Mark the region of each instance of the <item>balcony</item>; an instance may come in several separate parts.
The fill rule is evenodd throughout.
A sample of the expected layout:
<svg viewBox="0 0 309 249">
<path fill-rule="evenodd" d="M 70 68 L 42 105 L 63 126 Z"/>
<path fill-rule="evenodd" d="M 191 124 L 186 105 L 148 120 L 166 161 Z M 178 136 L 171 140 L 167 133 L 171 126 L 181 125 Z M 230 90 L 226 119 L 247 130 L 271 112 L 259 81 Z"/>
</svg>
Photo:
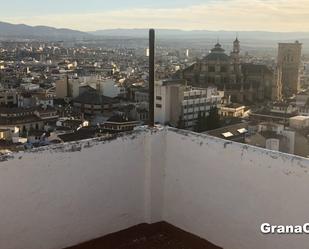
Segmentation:
<svg viewBox="0 0 309 249">
<path fill-rule="evenodd" d="M 75 246 L 79 249 L 93 248 L 103 248 L 104 244 L 80 244 L 98 238 L 102 238 L 88 243 L 113 243 L 113 238 L 125 238 L 118 243 L 129 243 L 128 247 L 113 247 L 117 248 L 148 248 L 131 245 L 133 241 L 148 241 L 153 242 L 153 238 L 162 239 L 162 245 L 150 248 L 197 249 L 192 240 L 207 244 L 211 248 L 240 249 L 292 249 L 307 249 L 309 242 L 309 235 L 263 235 L 260 231 L 261 224 L 266 222 L 275 225 L 301 225 L 308 222 L 309 199 L 308 195 L 309 173 L 308 175 L 309 161 L 303 158 L 253 147 L 186 131 L 169 128 L 154 128 L 141 130 L 116 136 L 108 139 L 101 138 L 51 146 L 30 151 L 2 156 L 0 166 L 0 249 L 60 249 Z M 130 236 L 123 236 L 129 231 Z M 171 247 L 164 247 L 171 242 Z"/>
</svg>

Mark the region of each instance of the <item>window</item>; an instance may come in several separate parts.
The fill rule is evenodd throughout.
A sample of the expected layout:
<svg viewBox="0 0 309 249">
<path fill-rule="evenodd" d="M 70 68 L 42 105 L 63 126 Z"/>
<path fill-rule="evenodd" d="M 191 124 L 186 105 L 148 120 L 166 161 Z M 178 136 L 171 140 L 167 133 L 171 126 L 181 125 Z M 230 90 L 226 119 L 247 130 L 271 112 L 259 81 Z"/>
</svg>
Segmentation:
<svg viewBox="0 0 309 249">
<path fill-rule="evenodd" d="M 221 70 L 219 71 L 223 72 L 227 72 L 227 67 L 225 66 L 221 66 Z"/>
<path fill-rule="evenodd" d="M 208 66 L 208 71 L 211 72 L 215 72 L 215 66 Z"/>
<path fill-rule="evenodd" d="M 157 101 L 158 100 L 162 100 L 162 97 L 160 96 L 156 96 Z"/>
<path fill-rule="evenodd" d="M 157 109 L 158 108 L 162 108 L 162 105 L 160 104 L 156 104 Z"/>
</svg>

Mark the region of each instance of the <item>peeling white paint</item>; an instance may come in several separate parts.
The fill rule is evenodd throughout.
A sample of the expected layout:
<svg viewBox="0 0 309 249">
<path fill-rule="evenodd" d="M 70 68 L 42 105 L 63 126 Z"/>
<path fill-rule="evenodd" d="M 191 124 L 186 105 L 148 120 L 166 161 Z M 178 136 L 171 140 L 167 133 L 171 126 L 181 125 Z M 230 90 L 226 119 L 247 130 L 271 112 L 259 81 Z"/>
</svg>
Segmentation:
<svg viewBox="0 0 309 249">
<path fill-rule="evenodd" d="M 43 148 L 3 157 L 0 166 L 0 249 L 58 249 L 126 228 L 144 222 L 153 222 L 165 220 L 188 231 L 199 235 L 224 248 L 233 249 L 287 249 L 296 248 L 304 249 L 308 247 L 309 239 L 307 235 L 261 235 L 259 228 L 264 221 L 273 224 L 296 225 L 308 222 L 309 199 L 308 195 L 309 177 L 309 161 L 303 158 L 244 145 L 190 132 L 167 128 L 166 129 L 137 131 L 107 140 L 95 139 Z"/>
<path fill-rule="evenodd" d="M 167 134 L 167 150 L 166 171 L 164 195 L 164 212 L 163 219 L 173 224 L 207 239 L 223 248 L 236 249 L 273 249 L 308 248 L 309 242 L 309 235 L 262 235 L 260 231 L 261 224 L 265 222 L 276 225 L 295 225 L 307 223 L 309 219 L 309 199 L 308 195 L 309 179 L 309 160 L 278 152 L 274 152 L 250 146 L 225 141 L 204 135 L 190 133 L 174 130 L 170 130 Z"/>
<path fill-rule="evenodd" d="M 39 149 L 34 151 L 15 154 L 13 159 L 9 159 L 0 163 L 0 249 L 59 249 L 132 226 L 140 223 L 145 222 L 145 156 L 149 153 L 146 149 L 146 143 L 152 142 L 150 137 L 157 137 L 149 132 L 139 132 L 108 141 L 91 140 Z"/>
</svg>

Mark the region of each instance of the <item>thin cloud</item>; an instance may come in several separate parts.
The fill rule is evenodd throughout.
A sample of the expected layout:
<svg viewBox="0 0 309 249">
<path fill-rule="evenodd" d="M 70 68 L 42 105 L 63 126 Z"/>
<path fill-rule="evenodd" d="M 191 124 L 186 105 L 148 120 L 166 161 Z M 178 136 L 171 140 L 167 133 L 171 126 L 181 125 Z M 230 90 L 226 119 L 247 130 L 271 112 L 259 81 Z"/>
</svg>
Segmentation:
<svg viewBox="0 0 309 249">
<path fill-rule="evenodd" d="M 172 28 L 189 30 L 196 29 L 219 30 L 257 30 L 280 31 L 309 31 L 309 9 L 308 0 L 239 0 L 220 0 L 218 1 L 211 1 L 207 3 L 184 8 L 180 7 L 164 9 L 164 8 L 151 9 L 147 8 L 138 8 L 114 11 L 103 11 L 95 13 L 65 14 L 54 15 L 36 16 L 29 18 L 14 18 L 5 20 L 15 23 L 24 23 L 32 25 L 44 25 L 77 29 L 86 31 L 113 28 L 146 28 L 150 27 L 159 28 Z"/>
</svg>

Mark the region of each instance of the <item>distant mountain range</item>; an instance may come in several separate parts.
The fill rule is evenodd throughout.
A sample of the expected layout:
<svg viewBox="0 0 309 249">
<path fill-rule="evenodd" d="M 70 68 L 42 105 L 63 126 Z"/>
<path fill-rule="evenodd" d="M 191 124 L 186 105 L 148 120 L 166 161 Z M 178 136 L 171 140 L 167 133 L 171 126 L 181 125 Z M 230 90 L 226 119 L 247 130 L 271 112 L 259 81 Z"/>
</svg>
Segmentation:
<svg viewBox="0 0 309 249">
<path fill-rule="evenodd" d="M 240 37 L 240 39 L 253 40 L 285 41 L 308 40 L 309 38 L 309 32 L 277 32 L 255 31 L 219 31 L 197 30 L 188 31 L 173 29 L 157 29 L 156 32 L 158 37 L 163 38 L 171 39 L 175 38 L 190 39 L 235 39 L 236 35 Z M 108 29 L 106 30 L 100 30 L 88 33 L 98 36 L 113 37 L 128 37 L 143 38 L 147 38 L 148 34 L 148 29 Z"/>
<path fill-rule="evenodd" d="M 21 24 L 12 24 L 4 22 L 0 22 L 0 38 L 10 38 L 12 39 L 17 38 L 22 39 L 20 38 L 29 39 L 36 39 L 40 38 L 43 39 L 60 40 L 83 39 L 92 37 L 92 35 L 88 33 L 78 31 L 69 29 L 59 29 L 51 27 L 43 26 L 32 26 Z"/>
<path fill-rule="evenodd" d="M 58 40 L 70 40 L 91 39 L 114 38 L 131 38 L 146 39 L 148 36 L 148 29 L 113 29 L 99 30 L 91 32 L 84 32 L 68 29 L 61 29 L 44 26 L 32 26 L 21 24 L 12 24 L 4 22 L 0 22 L 0 39 L 12 39 L 16 38 L 23 39 L 35 39 Z M 298 40 L 307 43 L 309 40 L 309 32 L 276 32 L 254 31 L 219 31 L 197 30 L 187 31 L 175 29 L 157 29 L 156 34 L 159 39 L 182 39 L 187 41 L 190 40 L 214 40 L 218 39 L 223 40 L 229 40 L 234 39 L 237 35 L 241 40 L 254 41 L 267 41 L 274 42 L 283 41 L 281 42 Z"/>
</svg>

